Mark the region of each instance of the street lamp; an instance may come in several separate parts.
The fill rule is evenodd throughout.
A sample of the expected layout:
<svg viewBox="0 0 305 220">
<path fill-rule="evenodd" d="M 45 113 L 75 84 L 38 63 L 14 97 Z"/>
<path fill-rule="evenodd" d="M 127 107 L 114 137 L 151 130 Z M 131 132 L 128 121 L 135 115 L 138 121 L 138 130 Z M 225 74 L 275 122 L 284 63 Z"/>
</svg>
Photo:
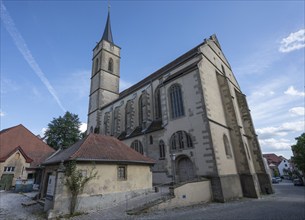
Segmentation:
<svg viewBox="0 0 305 220">
<path fill-rule="evenodd" d="M 170 154 L 170 156 L 172 160 L 173 175 L 173 183 L 175 186 L 176 180 L 176 176 L 175 163 L 176 155 L 177 154 L 174 153 Z"/>
</svg>

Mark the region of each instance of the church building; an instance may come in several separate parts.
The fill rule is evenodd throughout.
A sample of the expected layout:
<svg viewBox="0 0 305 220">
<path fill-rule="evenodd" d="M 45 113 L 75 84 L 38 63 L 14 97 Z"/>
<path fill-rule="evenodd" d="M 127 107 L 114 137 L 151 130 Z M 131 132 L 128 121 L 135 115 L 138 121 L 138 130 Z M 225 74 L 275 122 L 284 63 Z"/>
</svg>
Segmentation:
<svg viewBox="0 0 305 220">
<path fill-rule="evenodd" d="M 247 102 L 233 73 L 230 65 L 223 53 L 216 35 L 212 35 L 201 43 L 131 87 L 119 93 L 120 65 L 120 47 L 115 44 L 112 35 L 110 20 L 110 14 L 108 13 L 104 34 L 93 50 L 91 82 L 89 99 L 88 122 L 87 133 L 98 133 L 115 137 L 142 154 L 155 160 L 156 164 L 152 168 L 154 184 L 172 183 L 177 184 L 205 179 L 210 179 L 212 193 L 214 201 L 224 201 L 241 197 L 249 197 L 256 198 L 265 193 L 272 193 L 272 188 L 269 177 L 265 169 L 259 144 Z"/>
</svg>

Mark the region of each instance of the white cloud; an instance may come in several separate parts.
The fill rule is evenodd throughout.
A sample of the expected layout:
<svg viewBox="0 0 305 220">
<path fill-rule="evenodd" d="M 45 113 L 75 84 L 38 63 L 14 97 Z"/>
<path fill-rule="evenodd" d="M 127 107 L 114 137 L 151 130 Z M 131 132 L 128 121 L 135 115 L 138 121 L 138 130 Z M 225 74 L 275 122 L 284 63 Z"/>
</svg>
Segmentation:
<svg viewBox="0 0 305 220">
<path fill-rule="evenodd" d="M 80 127 L 80 131 L 83 132 L 85 132 L 87 129 L 87 123 L 82 122 Z"/>
<path fill-rule="evenodd" d="M 45 135 L 46 130 L 47 132 L 47 128 L 42 128 L 40 134 L 41 137 L 44 137 Z"/>
<path fill-rule="evenodd" d="M 287 37 L 282 39 L 279 49 L 280 52 L 285 53 L 291 52 L 305 47 L 305 29 L 300 29 L 299 31 L 292 33 Z"/>
<path fill-rule="evenodd" d="M 281 125 L 277 127 L 268 127 L 257 129 L 256 130 L 256 131 L 258 135 L 261 140 L 266 140 L 271 139 L 275 136 L 282 136 L 280 137 L 287 136 L 290 132 L 294 132 L 303 131 L 304 129 L 305 124 L 303 120 L 302 121 L 288 122 Z"/>
<path fill-rule="evenodd" d="M 34 58 L 25 41 L 22 36 L 17 29 L 12 18 L 11 17 L 8 12 L 2 1 L 1 2 L 1 19 L 6 29 L 13 39 L 14 42 L 17 48 L 23 56 L 26 61 L 45 86 L 49 92 L 53 97 L 59 106 L 64 112 L 66 111 L 58 97 L 55 90 L 46 77 L 44 73 L 40 68 L 38 64 Z"/>
<path fill-rule="evenodd" d="M 284 92 L 286 95 L 299 96 L 305 96 L 305 92 L 300 92 L 296 90 L 293 86 L 291 86 Z"/>
<path fill-rule="evenodd" d="M 292 144 L 289 139 L 282 139 L 284 138 L 279 139 L 269 138 L 270 139 L 265 139 L 263 140 L 259 139 L 260 144 L 264 151 L 270 151 L 270 152 L 282 150 L 290 150 Z"/>
<path fill-rule="evenodd" d="M 301 116 L 305 115 L 305 108 L 303 107 L 296 107 L 289 109 L 289 112 L 293 114 L 293 115 L 297 115 Z"/>
<path fill-rule="evenodd" d="M 0 112 L 0 117 L 4 117 L 6 115 L 5 112 L 1 111 Z"/>
</svg>

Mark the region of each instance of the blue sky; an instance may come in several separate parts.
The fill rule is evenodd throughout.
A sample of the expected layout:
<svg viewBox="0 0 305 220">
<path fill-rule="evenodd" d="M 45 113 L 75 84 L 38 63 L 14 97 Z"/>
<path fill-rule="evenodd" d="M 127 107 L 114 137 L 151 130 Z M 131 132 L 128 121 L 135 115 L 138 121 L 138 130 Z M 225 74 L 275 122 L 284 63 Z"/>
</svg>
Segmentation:
<svg viewBox="0 0 305 220">
<path fill-rule="evenodd" d="M 111 21 L 114 43 L 121 47 L 121 90 L 139 81 L 200 43 L 206 38 L 215 33 L 220 41 L 224 53 L 229 61 L 242 90 L 246 95 L 263 152 L 271 152 L 288 157 L 292 155 L 290 146 L 295 143 L 294 138 L 304 132 L 304 50 L 305 44 L 304 1 L 111 1 Z M 78 114 L 82 123 L 87 123 L 88 100 L 90 81 L 92 50 L 102 36 L 107 15 L 107 1 L 8 1 L 1 1 L 1 119 L 1 130 L 21 123 L 35 134 L 41 134 L 51 120 L 67 111 Z"/>
</svg>

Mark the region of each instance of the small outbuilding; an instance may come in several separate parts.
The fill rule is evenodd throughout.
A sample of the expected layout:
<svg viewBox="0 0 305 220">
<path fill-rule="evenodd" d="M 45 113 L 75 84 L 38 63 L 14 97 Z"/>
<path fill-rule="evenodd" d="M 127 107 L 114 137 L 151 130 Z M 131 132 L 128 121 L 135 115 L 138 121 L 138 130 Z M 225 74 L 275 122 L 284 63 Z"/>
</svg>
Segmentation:
<svg viewBox="0 0 305 220">
<path fill-rule="evenodd" d="M 39 186 L 41 182 L 41 169 L 40 164 L 47 158 L 55 152 L 55 150 L 46 144 L 44 141 L 34 134 L 21 124 L 0 131 L 0 190 L 8 190 L 12 187 L 24 186 L 24 184 L 29 183 L 27 186 L 32 186 L 26 190 L 31 190 L 33 184 Z"/>
<path fill-rule="evenodd" d="M 70 147 L 55 154 L 43 163 L 44 169 L 44 183 L 40 193 L 40 197 L 45 199 L 45 211 L 51 210 L 56 215 L 61 215 L 69 212 L 71 195 L 65 183 L 65 173 L 64 169 L 66 164 L 70 161 L 76 161 L 76 169 L 80 170 L 83 175 L 88 175 L 93 168 L 98 175 L 86 184 L 83 193 L 79 195 L 78 203 L 76 207 L 76 211 L 83 211 L 92 210 L 109 207 L 119 203 L 138 194 L 144 193 L 152 189 L 152 176 L 151 167 L 155 162 L 151 159 L 137 152 L 122 142 L 113 137 L 90 133 L 90 134 Z"/>
</svg>

